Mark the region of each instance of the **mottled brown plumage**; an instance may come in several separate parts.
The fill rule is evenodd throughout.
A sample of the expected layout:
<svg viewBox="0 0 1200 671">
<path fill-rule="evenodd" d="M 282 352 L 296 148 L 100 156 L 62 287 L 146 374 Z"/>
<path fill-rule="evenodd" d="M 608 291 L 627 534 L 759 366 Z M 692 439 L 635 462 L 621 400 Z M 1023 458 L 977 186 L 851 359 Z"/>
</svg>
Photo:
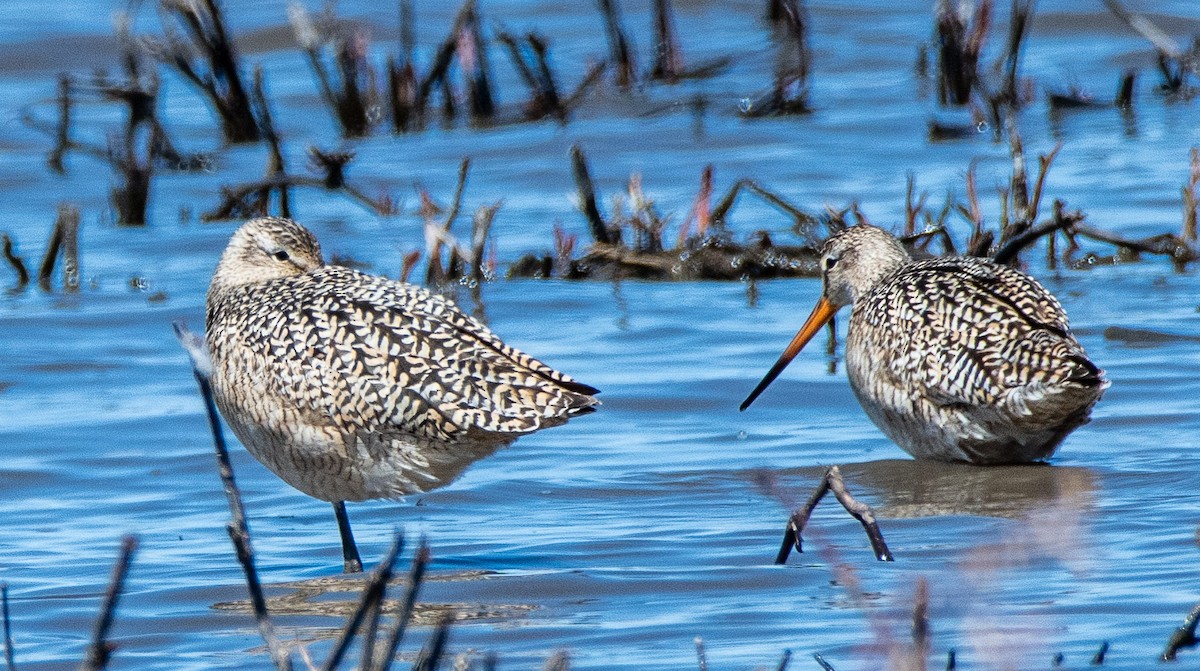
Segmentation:
<svg viewBox="0 0 1200 671">
<path fill-rule="evenodd" d="M 216 403 L 235 434 L 257 459 L 294 487 L 314 497 L 336 503 L 423 492 L 451 481 L 473 462 L 520 436 L 564 421 L 596 407 L 595 390 L 506 345 L 484 325 L 460 311 L 452 302 L 422 288 L 323 263 L 319 244 L 308 230 L 287 219 L 264 218 L 250 221 L 235 232 L 215 272 L 207 296 L 207 342 L 213 364 L 212 382 Z"/>
<path fill-rule="evenodd" d="M 1068 433 L 1088 421 L 1092 408 L 1109 384 L 1069 330 L 1067 317 L 1056 299 L 1033 278 L 1017 270 L 981 258 L 959 257 L 912 261 L 900 243 L 886 231 L 870 226 L 855 226 L 829 238 L 822 251 L 823 295 L 810 317 L 774 367 L 741 407 L 746 408 L 840 307 L 852 303 L 846 346 L 846 366 L 852 389 L 869 417 L 896 443 L 915 457 L 989 464 L 1036 461 L 1049 458 Z"/>
</svg>

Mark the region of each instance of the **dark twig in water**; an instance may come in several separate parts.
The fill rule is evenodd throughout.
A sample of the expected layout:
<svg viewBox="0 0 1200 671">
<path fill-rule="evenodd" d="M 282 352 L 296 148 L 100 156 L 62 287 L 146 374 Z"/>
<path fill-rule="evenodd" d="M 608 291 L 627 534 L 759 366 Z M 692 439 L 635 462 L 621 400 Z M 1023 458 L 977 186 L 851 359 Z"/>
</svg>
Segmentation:
<svg viewBox="0 0 1200 671">
<path fill-rule="evenodd" d="M 833 465 L 823 476 L 817 487 L 810 496 L 804 507 L 793 512 L 788 521 L 782 544 L 775 560 L 776 565 L 785 564 L 793 545 L 797 552 L 802 552 L 802 534 L 814 509 L 827 492 L 832 491 L 845 510 L 862 524 L 878 561 L 892 561 L 893 557 L 883 538 L 871 508 L 853 497 L 847 490 L 839 468 Z"/>
<path fill-rule="evenodd" d="M 429 642 L 422 649 L 412 667 L 412 671 L 435 671 L 444 653 L 450 624 L 454 621 L 454 614 L 446 614 L 441 617 L 434 633 Z"/>
<path fill-rule="evenodd" d="M 1083 226 L 1075 225 L 1073 230 L 1077 235 L 1116 246 L 1124 251 L 1135 254 L 1145 253 L 1166 256 L 1171 259 L 1176 268 L 1181 269 L 1188 263 L 1198 260 L 1197 251 L 1190 245 L 1174 234 L 1161 234 L 1137 240 L 1130 240 L 1110 232 Z"/>
<path fill-rule="evenodd" d="M 93 630 L 91 641 L 85 659 L 80 667 L 80 671 L 99 671 L 105 669 L 116 646 L 106 640 L 114 619 L 115 612 L 134 553 L 139 545 L 135 536 L 127 536 L 122 539 L 121 551 L 113 570 L 111 578 L 102 603 L 101 609 Z"/>
<path fill-rule="evenodd" d="M 786 671 L 790 663 L 793 652 L 789 649 L 785 649 L 779 662 L 776 667 L 776 671 Z"/>
<path fill-rule="evenodd" d="M 268 144 L 268 162 L 266 173 L 268 179 L 282 179 L 286 177 L 287 172 L 280 138 L 275 128 L 269 103 L 264 91 L 264 80 L 262 66 L 257 66 L 254 71 L 253 88 L 253 101 L 261 127 L 262 133 Z M 285 185 L 278 187 L 279 201 L 279 216 L 287 218 L 291 217 L 289 186 Z"/>
<path fill-rule="evenodd" d="M 477 0 L 467 0 L 460 11 L 462 15 L 462 24 L 458 35 L 459 45 L 456 51 L 461 69 L 466 79 L 466 86 L 471 119 L 477 123 L 489 121 L 495 114 L 495 104 L 490 82 L 488 47 L 482 31 Z"/>
<path fill-rule="evenodd" d="M 1200 622 L 1200 602 L 1191 609 L 1186 617 L 1183 625 L 1173 631 L 1168 640 L 1167 646 L 1159 658 L 1163 661 L 1176 661 L 1178 651 L 1183 648 L 1190 648 L 1196 646 L 1200 641 L 1196 636 L 1197 627 Z"/>
<path fill-rule="evenodd" d="M 1104 640 L 1090 662 L 1092 666 L 1098 666 L 1103 665 L 1110 646 L 1110 642 Z"/>
<path fill-rule="evenodd" d="M 1195 246 L 1198 237 L 1197 224 L 1197 210 L 1200 205 L 1200 196 L 1198 196 L 1198 187 L 1200 187 L 1200 148 L 1194 147 L 1190 150 L 1189 177 L 1187 182 L 1182 189 L 1183 212 L 1182 239 Z"/>
<path fill-rule="evenodd" d="M 222 13 L 215 0 L 197 0 L 191 3 L 180 0 L 161 0 L 163 29 L 167 34 L 163 42 L 145 42 L 153 56 L 165 64 L 172 67 L 204 93 L 219 116 L 224 137 L 230 143 L 254 142 L 259 139 L 259 128 L 252 111 L 249 99 L 242 84 L 236 51 L 227 33 Z M 169 26 L 167 15 L 173 15 L 189 34 L 190 46 Z M 207 63 L 203 68 L 192 59 L 198 53 Z"/>
<path fill-rule="evenodd" d="M 543 667 L 543 671 L 568 671 L 570 667 L 570 654 L 565 650 L 559 650 L 552 654 Z"/>
<path fill-rule="evenodd" d="M 868 536 L 877 560 L 882 561 L 893 561 L 893 557 L 882 536 L 872 510 L 868 505 L 857 500 L 848 492 L 838 467 L 832 466 L 826 476 L 830 489 L 848 513 L 861 523 Z"/>
<path fill-rule="evenodd" d="M 48 158 L 48 163 L 52 170 L 60 174 L 65 174 L 65 166 L 63 161 L 66 151 L 71 147 L 70 132 L 72 103 L 71 94 L 71 80 L 68 74 L 59 74 L 57 101 L 59 115 L 56 130 L 56 139 L 55 146 Z"/>
<path fill-rule="evenodd" d="M 435 286 L 444 282 L 461 276 L 461 263 L 466 254 L 462 254 L 457 251 L 457 245 L 450 231 L 461 210 L 462 202 L 470 166 L 470 159 L 465 157 L 460 164 L 455 191 L 449 212 L 441 223 L 434 222 L 434 208 L 427 194 L 423 194 L 422 214 L 425 218 L 426 238 L 428 261 L 425 284 Z M 445 244 L 451 250 L 444 270 L 442 264 L 442 248 Z"/>
<path fill-rule="evenodd" d="M 655 58 L 650 74 L 651 79 L 661 80 L 673 83 L 679 80 L 683 70 L 682 56 L 675 28 L 671 9 L 670 0 L 654 0 L 654 24 L 656 40 L 654 52 Z"/>
<path fill-rule="evenodd" d="M 373 104 L 374 90 L 370 84 L 374 79 L 374 74 L 366 58 L 367 47 L 365 36 L 354 31 L 340 30 L 320 30 L 306 9 L 300 3 L 291 3 L 288 8 L 288 16 L 298 43 L 305 54 L 313 71 L 322 95 L 341 127 L 343 136 L 349 138 L 365 136 L 373 125 L 367 111 Z M 335 83 L 324 60 L 327 46 L 331 52 L 338 78 Z M 336 19 L 331 14 L 323 24 L 336 25 Z"/>
<path fill-rule="evenodd" d="M 545 38 L 533 32 L 528 33 L 523 37 L 523 42 L 528 48 L 527 52 L 522 45 L 522 41 L 507 32 L 501 31 L 496 37 L 506 48 L 522 80 L 530 90 L 530 99 L 524 107 L 524 117 L 530 121 L 552 116 L 562 122 L 566 122 L 569 108 L 559 92 L 557 83 L 549 63 L 549 44 Z"/>
<path fill-rule="evenodd" d="M 604 22 L 609 45 L 610 61 L 616 65 L 615 80 L 616 85 L 622 89 L 628 89 L 637 83 L 636 68 L 631 48 L 624 29 L 621 23 L 620 11 L 616 0 L 597 0 Z"/>
<path fill-rule="evenodd" d="M 52 291 L 52 278 L 57 260 L 61 257 L 63 261 L 64 290 L 70 292 L 79 291 L 79 270 L 77 237 L 80 218 L 78 208 L 69 204 L 61 204 L 47 244 L 47 248 L 38 272 L 38 284 L 45 291 Z"/>
<path fill-rule="evenodd" d="M 1144 15 L 1131 12 L 1118 0 L 1104 0 L 1106 7 L 1116 16 L 1149 41 L 1156 49 L 1159 68 L 1164 77 L 1163 89 L 1170 93 L 1178 93 L 1184 90 L 1186 73 L 1195 68 L 1195 53 L 1186 52 L 1165 32 Z"/>
<path fill-rule="evenodd" d="M 598 207 L 595 189 L 583 151 L 579 145 L 575 144 L 571 148 L 570 152 L 573 166 L 573 172 L 580 199 L 580 205 L 589 224 L 589 229 L 595 242 L 602 244 L 612 244 L 613 240 Z"/>
<path fill-rule="evenodd" d="M 1021 251 L 1043 236 L 1052 235 L 1060 230 L 1072 228 L 1085 219 L 1082 212 L 1078 211 L 1063 213 L 1063 203 L 1056 200 L 1054 204 L 1054 217 L 1049 221 L 1029 229 L 1008 241 L 992 258 L 997 263 L 1009 265 L 1017 260 Z"/>
<path fill-rule="evenodd" d="M 11 622 L 8 595 L 8 587 L 7 583 L 0 583 L 0 616 L 2 618 L 4 649 L 4 655 L 7 671 L 15 671 L 14 649 L 11 630 Z"/>
<path fill-rule="evenodd" d="M 488 274 L 485 269 L 485 248 L 495 215 L 501 206 L 503 201 L 498 201 L 492 205 L 480 207 L 476 212 L 473 219 L 471 257 L 470 261 L 471 269 L 471 278 L 478 284 L 483 282 Z"/>
<path fill-rule="evenodd" d="M 1020 53 L 1023 42 L 1029 31 L 1029 25 L 1033 17 L 1035 0 L 1012 0 L 1008 39 L 1004 61 L 1005 65 L 1003 82 L 1000 91 L 996 97 L 1012 109 L 1019 109 L 1022 105 L 1022 101 L 1018 91 L 1018 69 Z"/>
<path fill-rule="evenodd" d="M 388 671 L 390 667 L 414 612 L 417 596 L 430 560 L 430 553 L 427 541 L 423 540 L 414 556 L 408 576 L 408 589 L 394 624 L 388 633 L 381 651 L 376 671 Z"/>
<path fill-rule="evenodd" d="M 829 490 L 828 470 L 822 477 L 818 485 L 811 494 L 805 506 L 793 512 L 789 518 L 781 546 L 774 563 L 778 565 L 785 564 L 793 546 L 798 553 L 802 553 L 802 534 L 816 506 Z"/>
<path fill-rule="evenodd" d="M 704 643 L 701 637 L 697 636 L 694 640 L 696 650 L 698 667 L 698 671 L 708 671 L 708 663 L 706 655 Z"/>
<path fill-rule="evenodd" d="M 835 667 L 823 658 L 823 656 L 819 653 L 813 653 L 813 658 L 821 668 L 825 671 L 836 671 Z"/>
<path fill-rule="evenodd" d="M 969 103 L 972 90 L 978 85 L 977 65 L 990 23 L 992 5 L 990 0 L 982 0 L 976 7 L 975 13 L 969 26 L 959 16 L 956 5 L 948 0 L 938 0 L 935 9 L 935 22 L 938 41 L 938 95 L 940 104 L 961 106 Z"/>
<path fill-rule="evenodd" d="M 808 113 L 811 109 L 808 104 L 808 78 L 812 60 L 808 34 L 808 19 L 807 10 L 802 0 L 783 0 L 774 4 L 771 14 L 773 18 L 775 59 L 772 90 L 752 101 L 744 101 L 739 111 L 742 116 L 749 118 Z"/>
<path fill-rule="evenodd" d="M 363 622 L 373 611 L 377 611 L 384 598 L 387 584 L 393 574 L 395 562 L 404 545 L 404 540 L 402 534 L 396 533 L 391 547 L 379 565 L 373 570 L 364 587 L 358 604 L 343 629 L 323 667 L 323 671 L 332 671 L 338 667 Z M 363 659 L 360 669 L 370 669 L 375 642 L 374 636 L 363 636 Z M 371 627 L 377 627 L 376 615 L 370 618 L 374 623 Z"/>
<path fill-rule="evenodd" d="M 603 61 L 590 65 L 584 76 L 577 85 L 574 91 L 565 98 L 563 105 L 568 111 L 572 110 L 579 106 L 586 94 L 601 80 L 601 76 L 608 67 L 608 63 Z"/>
<path fill-rule="evenodd" d="M 30 280 L 30 275 L 23 260 L 14 252 L 14 244 L 10 236 L 6 233 L 0 233 L 0 249 L 5 259 L 17 274 L 18 282 L 14 289 L 18 291 L 23 290 L 28 284 Z"/>
<path fill-rule="evenodd" d="M 948 652 L 947 657 L 946 671 L 957 671 L 956 654 L 956 650 L 951 648 Z"/>
<path fill-rule="evenodd" d="M 203 399 L 213 439 L 219 474 L 224 487 L 232 518 L 227 528 L 246 578 L 247 585 L 260 634 L 266 643 L 276 668 L 280 671 L 289 671 L 292 667 L 290 656 L 277 638 L 267 610 L 265 598 L 255 565 L 250 535 L 243 502 L 235 479 L 210 383 L 211 365 L 203 339 L 189 331 L 184 323 L 174 322 L 173 327 L 177 338 L 187 353 Z"/>
<path fill-rule="evenodd" d="M 201 221 L 216 221 L 234 219 L 245 219 L 266 215 L 269 195 L 272 191 L 292 187 L 312 187 L 330 191 L 328 186 L 330 174 L 322 178 L 298 175 L 282 175 L 258 181 L 232 186 L 221 186 L 222 202 L 211 210 L 201 215 Z M 385 216 L 396 214 L 396 204 L 385 195 L 379 198 L 372 198 L 356 187 L 348 183 L 344 183 L 336 189 L 374 214 Z"/>
</svg>

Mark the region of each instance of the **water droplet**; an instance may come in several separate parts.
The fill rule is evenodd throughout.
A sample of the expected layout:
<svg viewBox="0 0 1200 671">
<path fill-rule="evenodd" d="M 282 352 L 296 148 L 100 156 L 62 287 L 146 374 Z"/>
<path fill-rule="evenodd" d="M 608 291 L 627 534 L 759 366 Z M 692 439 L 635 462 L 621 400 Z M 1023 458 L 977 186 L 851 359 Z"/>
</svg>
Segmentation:
<svg viewBox="0 0 1200 671">
<path fill-rule="evenodd" d="M 748 98 L 742 98 L 739 102 L 739 109 L 744 115 L 750 112 L 752 108 L 752 101 Z"/>
</svg>

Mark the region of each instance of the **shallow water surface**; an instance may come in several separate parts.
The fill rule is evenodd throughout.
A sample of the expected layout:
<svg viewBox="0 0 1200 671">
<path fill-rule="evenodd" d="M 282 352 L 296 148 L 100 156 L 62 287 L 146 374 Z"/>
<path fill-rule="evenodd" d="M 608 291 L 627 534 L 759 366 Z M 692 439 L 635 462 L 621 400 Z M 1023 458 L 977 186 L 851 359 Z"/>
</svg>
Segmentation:
<svg viewBox="0 0 1200 671">
<path fill-rule="evenodd" d="M 1079 668 L 1108 640 L 1108 668 L 1146 669 L 1199 595 L 1195 536 L 1200 506 L 1198 284 L 1193 269 L 1177 274 L 1163 258 L 1087 270 L 1047 269 L 1034 252 L 1030 269 L 1062 300 L 1085 347 L 1114 382 L 1087 425 L 1070 436 L 1050 465 L 985 469 L 912 461 L 869 423 L 850 392 L 838 359 L 815 342 L 745 414 L 736 407 L 785 345 L 820 291 L 817 280 L 747 283 L 581 283 L 499 279 L 458 297 L 507 341 L 603 391 L 601 411 L 518 441 L 432 494 L 348 507 L 366 563 L 379 559 L 397 528 L 429 539 L 434 557 L 419 625 L 404 645 L 406 664 L 442 611 L 459 614 L 449 638 L 452 653 L 496 651 L 503 668 L 539 668 L 555 650 L 568 649 L 577 668 L 697 668 L 694 639 L 702 636 L 712 668 L 774 667 L 787 648 L 804 669 L 817 651 L 838 668 L 880 668 L 890 646 L 907 643 L 915 585 L 928 580 L 935 667 L 953 647 L 961 668 L 1045 668 L 1056 652 Z M 262 174 L 261 147 L 220 150 L 213 119 L 183 81 L 164 74 L 163 116 L 184 150 L 216 152 L 211 172 L 159 174 L 147 229 L 118 228 L 108 208 L 109 167 L 87 156 L 71 154 L 65 177 L 44 167 L 51 140 L 20 123 L 23 111 L 51 120 L 55 72 L 116 68 L 106 2 L 80 0 L 49 14 L 37 2 L 0 5 L 0 82 L 6 91 L 0 161 L 7 231 L 28 261 L 36 259 L 60 200 L 81 206 L 83 289 L 77 296 L 31 290 L 0 295 L 0 491 L 0 578 L 10 586 L 15 653 L 21 669 L 65 668 L 81 659 L 121 535 L 136 532 L 141 542 L 113 628 L 114 669 L 269 668 L 224 525 L 228 517 L 200 398 L 170 323 L 182 319 L 200 331 L 208 277 L 235 224 L 199 224 L 193 215 L 216 204 L 219 186 Z M 474 160 L 464 206 L 472 209 L 505 198 L 492 232 L 500 271 L 526 251 L 549 251 L 555 223 L 585 239 L 566 155 L 571 143 L 585 146 L 600 190 L 613 195 L 638 171 L 648 195 L 682 222 L 705 164 L 713 163 L 720 194 L 738 177 L 753 177 L 809 211 L 856 202 L 877 225 L 902 222 L 906 171 L 938 202 L 975 162 L 989 224 L 999 216 L 994 186 L 1007 183 L 1008 151 L 989 137 L 929 143 L 926 121 L 941 112 L 919 95 L 911 64 L 932 27 L 927 5 L 896 9 L 886 2 L 812 3 L 813 115 L 745 122 L 734 111 L 769 86 L 771 55 L 760 2 L 677 1 L 677 23 L 687 59 L 737 54 L 729 70 L 712 80 L 648 89 L 630 99 L 602 91 L 568 124 L 434 128 L 412 137 L 378 133 L 355 144 L 350 176 L 402 199 L 404 214 L 381 219 L 334 195 L 297 191 L 297 215 L 334 252 L 396 277 L 404 253 L 423 246 L 414 181 L 447 202 L 463 155 Z M 1133 237 L 1178 230 L 1189 147 L 1200 142 L 1198 104 L 1161 98 L 1147 45 L 1091 3 L 1042 2 L 1023 63 L 1036 88 L 1078 85 L 1105 99 L 1129 64 L 1142 68 L 1133 118 L 1103 108 L 1052 117 L 1039 99 L 1020 116 L 1030 163 L 1062 141 L 1046 193 L 1086 212 L 1090 225 Z M 330 507 L 290 489 L 235 445 L 233 458 L 280 634 L 323 659 L 358 585 L 338 574 L 341 558 Z M 302 171 L 305 147 L 340 144 L 301 56 L 286 44 L 284 2 L 225 3 L 249 62 L 263 64 L 293 170 Z M 548 34 L 563 78 L 576 82 L 587 58 L 605 54 L 601 22 L 590 2 L 545 9 L 542 2 L 482 2 L 487 19 Z M 874 507 L 896 562 L 875 563 L 859 525 L 830 499 L 816 509 L 802 553 L 781 568 L 772 565 L 789 508 L 804 500 L 830 464 L 839 464 L 852 493 Z M 736 236 L 763 228 L 788 241 L 790 222 L 761 201 L 744 200 L 730 217 Z M 394 40 L 393 13 L 348 0 L 339 11 L 371 28 L 380 62 Z M 417 3 L 420 49 L 427 60 L 454 15 L 450 4 Z M 1198 24 L 1190 2 L 1140 3 L 1181 37 Z M 121 114 L 95 104 L 79 109 L 78 135 L 100 141 Z M 647 60 L 650 3 L 627 1 L 625 21 Z M 499 51 L 493 55 L 502 105 L 519 106 L 524 91 Z M 158 33 L 153 13 L 143 6 L 137 29 Z M 699 122 L 690 110 L 696 94 L 709 102 Z"/>
</svg>

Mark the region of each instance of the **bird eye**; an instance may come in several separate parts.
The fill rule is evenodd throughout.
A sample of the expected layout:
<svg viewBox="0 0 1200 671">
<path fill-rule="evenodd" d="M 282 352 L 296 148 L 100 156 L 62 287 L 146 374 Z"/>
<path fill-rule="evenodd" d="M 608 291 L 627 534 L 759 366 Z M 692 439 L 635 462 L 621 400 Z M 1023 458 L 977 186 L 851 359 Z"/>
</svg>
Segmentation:
<svg viewBox="0 0 1200 671">
<path fill-rule="evenodd" d="M 272 254 L 277 260 L 282 261 L 288 261 L 290 258 L 288 252 L 284 250 L 278 250 Z"/>
<path fill-rule="evenodd" d="M 838 261 L 838 257 L 826 257 L 824 265 L 827 271 L 831 269 L 835 266 Z"/>
</svg>

